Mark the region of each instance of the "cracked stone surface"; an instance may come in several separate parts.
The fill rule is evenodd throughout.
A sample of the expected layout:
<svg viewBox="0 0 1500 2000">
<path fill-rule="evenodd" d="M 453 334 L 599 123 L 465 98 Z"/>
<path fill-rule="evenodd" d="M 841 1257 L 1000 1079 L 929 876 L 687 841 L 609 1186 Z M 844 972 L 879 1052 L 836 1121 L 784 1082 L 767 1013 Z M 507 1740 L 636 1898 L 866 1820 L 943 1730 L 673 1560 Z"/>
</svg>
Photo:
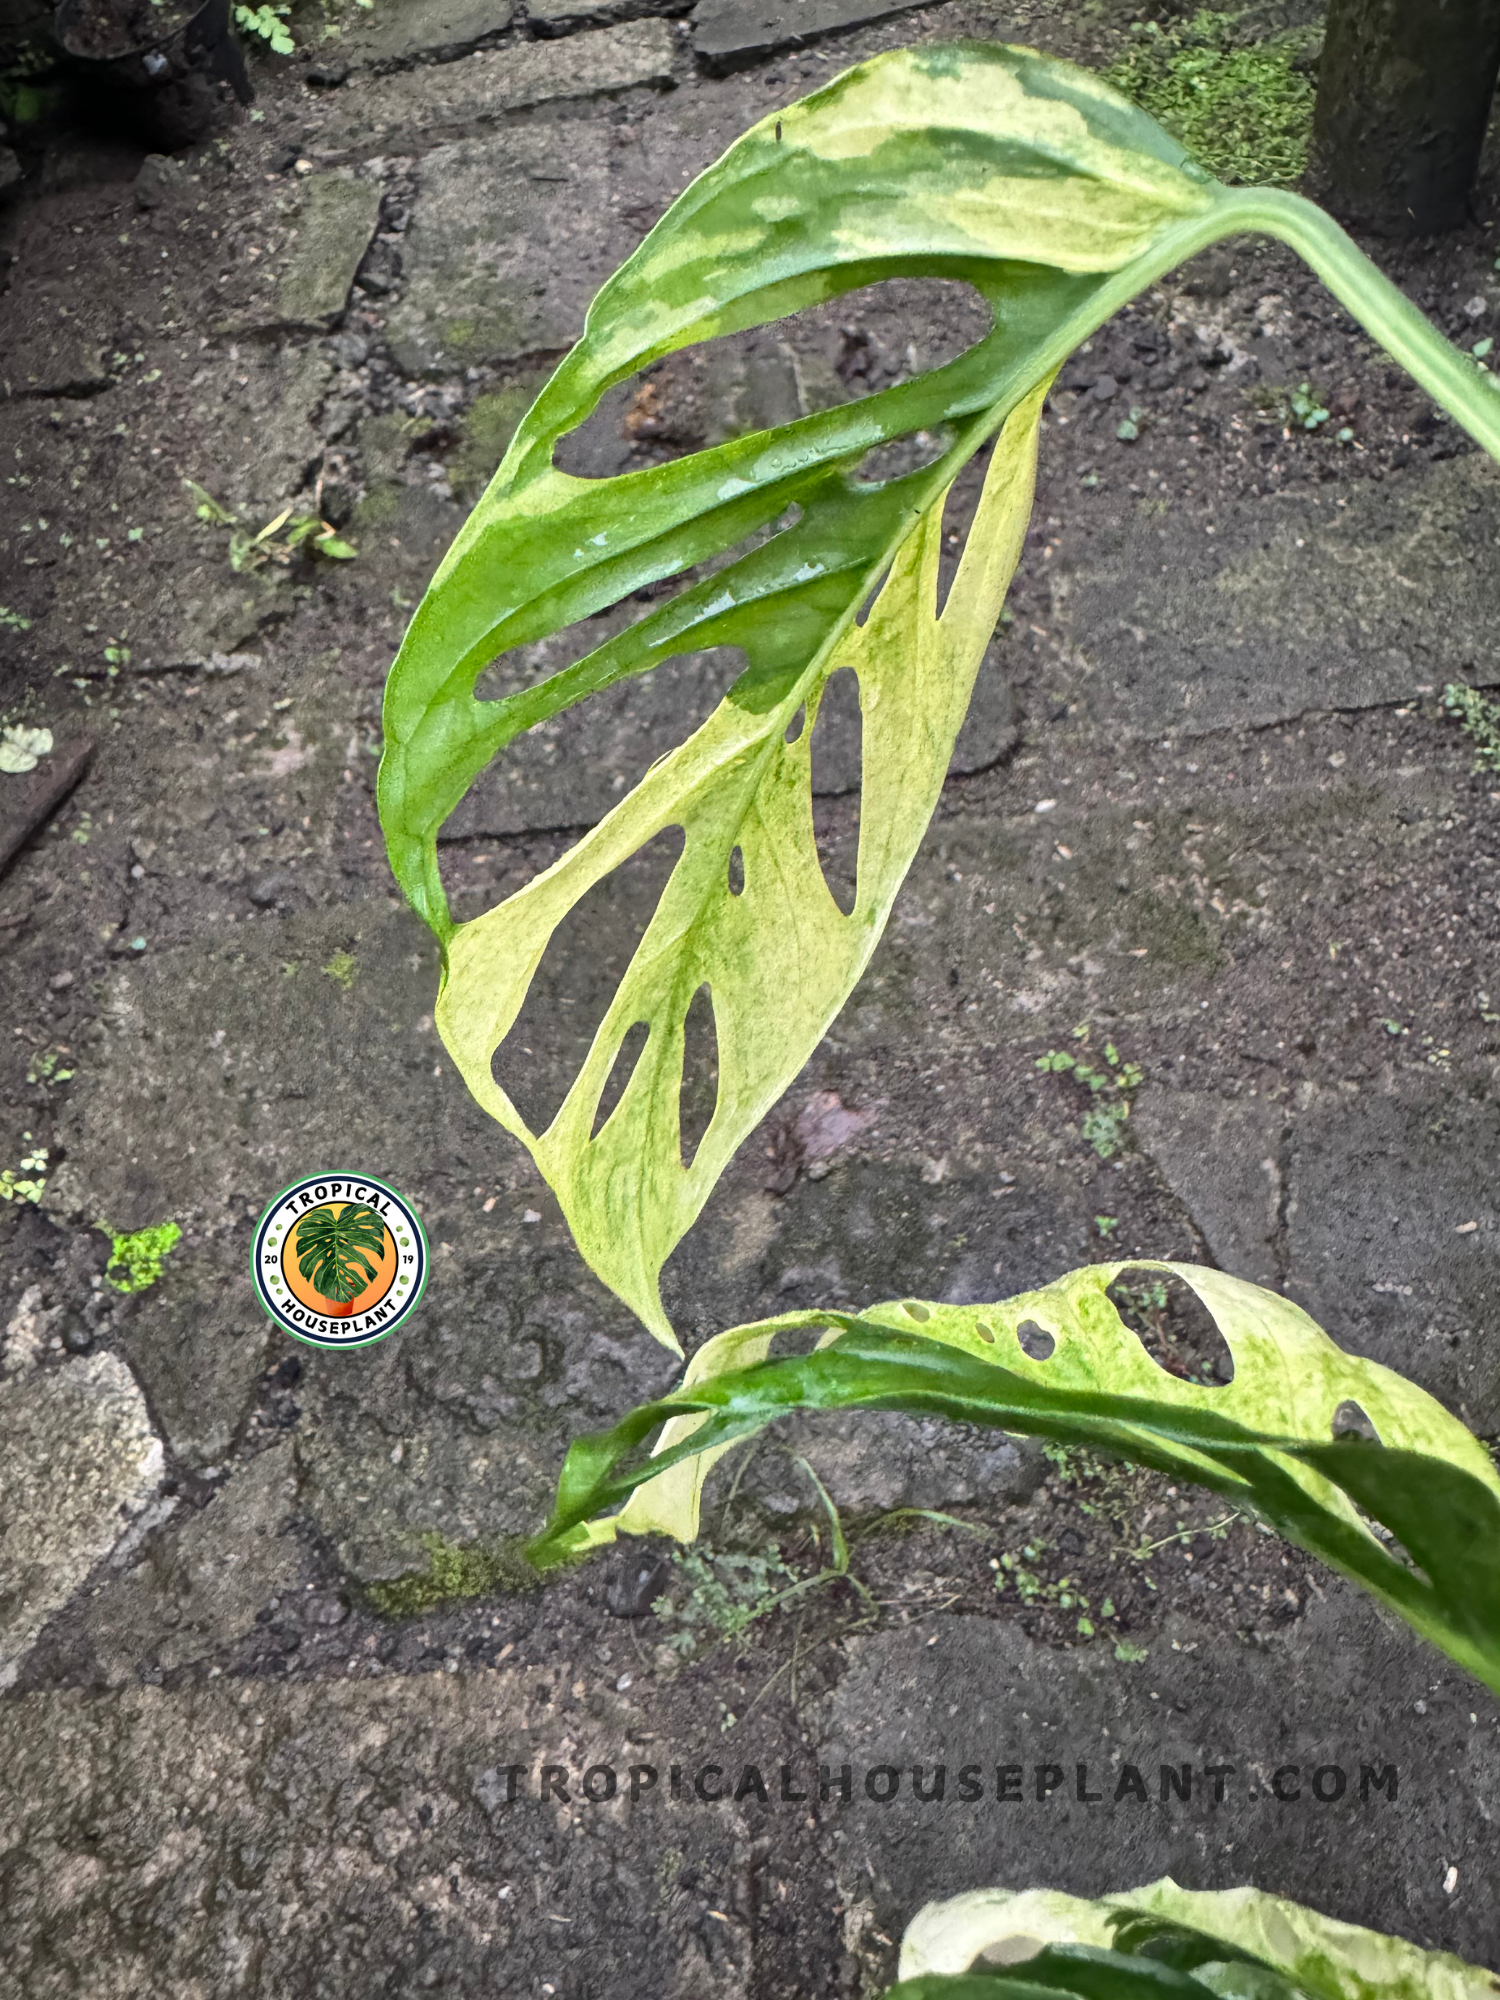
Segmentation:
<svg viewBox="0 0 1500 2000">
<path fill-rule="evenodd" d="M 1236 723 L 1265 724 L 1312 708 L 1349 710 L 1408 700 L 1454 677 L 1477 674 L 1500 611 L 1500 573 L 1492 555 L 1500 535 L 1500 467 L 1480 454 L 1437 464 L 1410 488 L 1399 522 L 1394 522 L 1375 488 L 1340 505 L 1320 494 L 1282 511 L 1274 522 L 1254 503 L 1238 502 L 1200 530 L 1150 515 L 1090 532 L 1087 565 L 1054 587 L 1054 615 L 1087 676 L 1080 693 L 1104 726 L 1141 727 L 1147 716 L 1196 734 Z"/>
<path fill-rule="evenodd" d="M 1146 1091 L 1133 1114 L 1133 1131 L 1187 1210 L 1219 1268 L 1263 1285 L 1278 1287 L 1283 1275 L 1278 1245 L 1283 1193 L 1282 1143 L 1287 1113 L 1274 1101 L 1217 1098 L 1206 1093 Z"/>
<path fill-rule="evenodd" d="M 290 1532 L 296 1520 L 296 1481 L 290 1441 L 266 1449 L 202 1511 L 185 1520 L 176 1536 L 126 1573 L 106 1583 L 88 1603 L 84 1625 L 103 1676 L 109 1683 L 135 1682 L 137 1665 L 145 1661 L 156 1672 L 169 1672 L 218 1651 L 226 1640 L 241 1637 L 279 1596 L 299 1583 L 303 1567 L 301 1546 Z"/>
<path fill-rule="evenodd" d="M 608 130 L 592 126 L 573 136 L 565 158 L 546 129 L 525 129 L 439 148 L 424 161 L 420 181 L 430 197 L 420 205 L 405 242 L 405 293 L 392 318 L 392 336 L 401 365 L 412 372 L 509 361 L 541 351 L 566 349 L 579 334 L 589 298 L 633 245 L 612 203 L 602 197 L 612 143 Z"/>
<path fill-rule="evenodd" d="M 131 1372 L 116 1355 L 101 1352 L 53 1366 L 11 1374 L 0 1388 L 0 1689 L 13 1682 L 19 1664 L 51 1614 L 63 1606 L 159 1490 L 163 1469 L 163 1452 Z"/>
<path fill-rule="evenodd" d="M 748 1838 L 733 1807 L 694 1816 L 690 1881 L 681 1880 L 682 1850 L 666 1861 L 674 1828 L 648 1798 L 633 1816 L 627 1805 L 561 1807 L 532 1798 L 506 1807 L 499 1765 L 536 1763 L 565 1737 L 578 1770 L 622 1759 L 621 1744 L 650 1742 L 650 1719 L 633 1704 L 558 1670 L 298 1688 L 210 1685 L 182 1697 L 138 1687 L 86 1702 L 75 1695 L 29 1697 L 0 1719 L 3 1872 L 13 1943 L 9 1975 L 35 2000 L 86 1990 L 104 2000 L 156 1989 L 226 1993 L 242 1987 L 247 1963 L 267 1991 L 304 1992 L 310 1957 L 322 1983 L 349 1993 L 371 1983 L 493 1991 L 515 1982 L 580 1997 L 590 1989 L 589 1950 L 569 1937 L 585 1909 L 601 1913 L 632 1946 L 611 1977 L 631 2000 L 737 2000 L 748 1991 Z M 150 1771 L 149 1791 L 137 1797 L 138 1774 Z"/>
<path fill-rule="evenodd" d="M 1291 1159 L 1287 1215 L 1289 1290 L 1342 1344 L 1409 1375 L 1487 1436 L 1500 1425 L 1500 1377 L 1489 1333 L 1500 1297 L 1500 1234 L 1488 1196 L 1492 1178 L 1474 1167 L 1500 1148 L 1500 1112 L 1492 1098 L 1461 1096 L 1437 1081 L 1384 1079 L 1384 1088 L 1317 1093 L 1298 1115 Z"/>
<path fill-rule="evenodd" d="M 515 15 L 513 0 L 408 0 L 399 8 L 378 12 L 353 32 L 339 39 L 335 56 L 353 68 L 398 68 L 417 59 L 445 61 L 465 54 L 508 29 Z"/>
</svg>

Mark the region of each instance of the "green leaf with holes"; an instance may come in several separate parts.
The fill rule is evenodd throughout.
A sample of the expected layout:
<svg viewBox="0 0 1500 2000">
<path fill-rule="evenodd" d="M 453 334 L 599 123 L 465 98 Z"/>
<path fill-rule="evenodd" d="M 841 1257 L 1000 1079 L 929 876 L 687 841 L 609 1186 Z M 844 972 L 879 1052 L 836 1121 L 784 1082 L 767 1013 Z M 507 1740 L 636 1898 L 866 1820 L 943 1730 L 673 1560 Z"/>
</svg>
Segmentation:
<svg viewBox="0 0 1500 2000">
<path fill-rule="evenodd" d="M 543 388 L 414 615 L 388 681 L 378 802 L 394 874 L 445 950 L 436 1023 L 471 1092 L 535 1156 L 591 1266 L 669 1346 L 677 1346 L 659 1300 L 659 1272 L 734 1152 L 812 1053 L 867 963 L 932 811 L 1025 529 L 1041 396 L 1068 353 L 1137 293 L 1216 237 L 1252 229 L 1278 234 L 1308 254 L 1343 301 L 1475 434 L 1500 447 L 1500 408 L 1472 361 L 1449 347 L 1319 211 L 1291 194 L 1221 187 L 1145 114 L 1089 73 L 1017 48 L 971 42 L 892 52 L 861 65 L 751 130 L 684 191 L 590 306 L 583 335 Z M 553 450 L 611 387 L 677 349 L 756 326 L 886 278 L 920 275 L 968 282 L 991 311 L 992 329 L 958 359 L 839 407 L 613 480 L 578 479 L 556 469 Z M 440 877 L 437 837 L 478 774 L 522 732 L 628 677 L 714 646 L 740 649 L 745 669 L 698 729 L 561 859 L 492 911 L 455 925 Z M 593 886 L 669 827 L 683 830 L 683 851 L 578 1074 L 547 1131 L 533 1133 L 491 1071 L 554 931 Z M 863 788 L 854 908 L 841 910 L 819 868 L 810 809 L 810 741 L 828 677 L 847 667 L 861 685 Z M 681 585 L 572 664 L 499 700 L 476 698 L 478 678 L 500 656 L 560 633 L 669 579 Z M 713 1007 L 720 1084 L 711 1123 L 689 1161 L 679 1134 L 685 1016 L 704 985 Z M 983 500 L 941 614 L 936 562 L 948 493 L 964 465 L 993 445 Z M 859 472 L 872 449 L 920 432 L 942 443 L 930 465 L 883 481 Z M 650 1030 L 612 1114 L 594 1130 L 621 1044 L 639 1022 Z"/>
<path fill-rule="evenodd" d="M 542 1568 L 627 1532 L 696 1536 L 703 1481 L 722 1453 L 793 1409 L 894 1409 L 1094 1446 L 1221 1494 L 1367 1589 L 1494 1690 L 1500 1693 L 1500 1481 L 1482 1444 L 1435 1400 L 1393 1371 L 1341 1351 L 1301 1309 L 1279 1295 L 1221 1273 L 1188 1264 L 1089 1265 L 1040 1290 L 987 1306 L 892 1302 L 857 1314 L 800 1312 L 730 1330 L 696 1352 L 678 1391 L 634 1411 L 610 1432 L 577 1440 L 565 1461 L 552 1518 L 530 1552 Z M 1106 1294 L 1123 1271 L 1145 1269 L 1179 1277 L 1207 1310 L 1232 1355 L 1233 1380 L 1212 1386 L 1179 1379 L 1155 1363 Z M 817 1330 L 812 1353 L 776 1355 L 777 1340 Z M 1021 1333 L 1039 1327 L 1054 1343 L 1046 1359 L 1032 1358 Z M 1367 1423 L 1378 1441 L 1339 1433 Z M 640 1448 L 661 1427 L 651 1456 Z"/>
<path fill-rule="evenodd" d="M 1181 2000 L 1212 1993 L 1220 2000 L 1281 2000 L 1290 1993 L 1313 2000 L 1494 2000 L 1496 1975 L 1445 1952 L 1429 1950 L 1247 1886 L 1215 1891 L 1186 1890 L 1168 1877 L 1095 1900 L 1046 1889 L 979 1889 L 923 1907 L 910 1922 L 902 1942 L 898 1984 L 887 2000 L 998 2000 L 1012 1983 L 1026 1982 L 1087 2000 L 1135 2000 L 1141 1988 L 1125 1983 L 1142 1972 L 1189 1979 Z"/>
</svg>

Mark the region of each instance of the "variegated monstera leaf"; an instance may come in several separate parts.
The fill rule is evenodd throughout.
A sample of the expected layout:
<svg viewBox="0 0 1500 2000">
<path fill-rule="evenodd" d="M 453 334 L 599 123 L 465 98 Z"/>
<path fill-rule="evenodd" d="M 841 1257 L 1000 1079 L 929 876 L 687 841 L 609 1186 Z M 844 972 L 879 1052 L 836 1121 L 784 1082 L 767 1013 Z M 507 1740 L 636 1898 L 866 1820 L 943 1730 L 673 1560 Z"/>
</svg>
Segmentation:
<svg viewBox="0 0 1500 2000">
<path fill-rule="evenodd" d="M 395 876 L 444 949 L 437 1027 L 476 1099 L 526 1145 L 550 1182 L 587 1261 L 667 1345 L 677 1345 L 660 1303 L 658 1274 L 735 1150 L 811 1055 L 868 961 L 930 816 L 1025 533 L 1042 395 L 1068 353 L 1134 294 L 1216 236 L 1265 228 L 1302 247 L 1354 311 L 1477 432 L 1459 405 L 1478 379 L 1320 213 L 1291 195 L 1222 188 L 1148 117 L 1090 74 L 1021 49 L 964 42 L 879 56 L 755 127 L 685 190 L 592 303 L 582 338 L 546 384 L 416 612 L 388 680 L 379 804 Z M 958 359 L 849 404 L 608 481 L 558 471 L 553 452 L 612 386 L 681 347 L 750 328 L 893 275 L 967 280 L 993 315 L 991 330 Z M 745 670 L 691 736 L 552 866 L 488 913 L 455 925 L 441 881 L 436 838 L 475 778 L 520 733 L 625 678 L 713 646 L 741 649 Z M 581 1068 L 546 1131 L 532 1131 L 491 1070 L 556 927 L 590 889 L 668 828 L 682 829 L 683 849 Z M 846 667 L 860 683 L 863 776 L 855 901 L 843 911 L 820 871 L 812 825 L 810 745 L 822 690 Z M 476 699 L 477 678 L 493 661 L 674 577 L 683 582 L 604 644 L 505 699 Z M 679 1136 L 685 1020 L 700 988 L 711 997 L 720 1078 L 713 1116 L 689 1162 Z M 939 613 L 935 591 L 946 499 L 962 466 L 992 445 L 987 481 L 950 594 Z M 871 449 L 925 431 L 944 443 L 923 469 L 883 480 L 859 476 Z M 627 1036 L 640 1023 L 649 1031 L 607 1119 L 597 1112 Z"/>
</svg>

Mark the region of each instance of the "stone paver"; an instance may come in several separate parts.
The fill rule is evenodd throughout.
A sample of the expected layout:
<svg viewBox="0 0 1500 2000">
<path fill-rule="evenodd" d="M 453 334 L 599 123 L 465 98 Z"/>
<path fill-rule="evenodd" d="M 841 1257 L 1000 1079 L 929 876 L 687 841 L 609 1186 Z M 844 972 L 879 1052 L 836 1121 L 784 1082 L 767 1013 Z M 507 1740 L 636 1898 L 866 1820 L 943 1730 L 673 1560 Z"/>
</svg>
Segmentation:
<svg viewBox="0 0 1500 2000">
<path fill-rule="evenodd" d="M 202 1512 L 192 1513 L 174 1539 L 101 1589 L 88 1605 L 84 1626 L 105 1679 L 133 1683 L 142 1660 L 164 1673 L 201 1659 L 244 1634 L 279 1593 L 293 1588 L 302 1570 L 301 1546 L 287 1531 L 295 1519 L 296 1484 L 291 1443 L 285 1442 L 265 1450 L 223 1488 Z"/>
<path fill-rule="evenodd" d="M 1500 530 L 1500 466 L 1476 454 L 1405 473 L 1397 500 L 1387 484 L 1283 499 L 1273 512 L 1264 500 L 1235 502 L 1212 522 L 1179 523 L 1158 512 L 1110 522 L 1075 519 L 1053 566 L 1052 617 L 1085 674 L 1075 685 L 1092 721 L 1106 727 L 1148 732 L 1170 727 L 1196 734 L 1231 726 L 1259 726 L 1313 709 L 1351 709 L 1407 700 L 1457 677 L 1482 678 L 1500 608 L 1500 573 L 1491 556 Z"/>
<path fill-rule="evenodd" d="M 335 57 L 353 69 L 396 69 L 417 60 L 442 61 L 463 55 L 509 29 L 516 12 L 514 0 L 404 0 L 401 6 L 375 10 L 370 19 L 339 39 Z"/>
<path fill-rule="evenodd" d="M 1430 1083 L 1391 1076 L 1367 1088 L 1319 1091 L 1297 1113 L 1288 1175 L 1287 1290 L 1341 1343 L 1415 1379 L 1486 1436 L 1500 1428 L 1500 1367 L 1491 1336 L 1500 1292 L 1500 1221 L 1490 1163 L 1500 1157 L 1500 1112 L 1492 1100 L 1454 1093 L 1435 1073 Z"/>
<path fill-rule="evenodd" d="M 1149 1154 L 1195 1222 L 1217 1267 L 1260 1284 L 1276 1288 L 1282 1276 L 1278 1245 L 1283 1189 L 1282 1149 L 1288 1114 L 1270 1099 L 1218 1099 L 1202 1093 L 1146 1091 L 1135 1108 L 1131 1122 L 1132 1136 Z"/>
<path fill-rule="evenodd" d="M 1156 1643 L 1148 1659 L 1121 1663 L 1101 1644 L 1066 1652 L 1038 1647 L 1015 1627 L 969 1617 L 849 1641 L 851 1668 L 829 1705 L 818 1755 L 835 1770 L 846 1760 L 860 1776 L 883 1765 L 899 1776 L 899 1794 L 887 1805 L 864 1797 L 844 1808 L 838 1875 L 855 1924 L 893 1936 L 921 1903 L 965 1886 L 1049 1886 L 1092 1897 L 1168 1874 L 1197 1889 L 1253 1884 L 1377 1929 L 1397 1928 L 1484 1962 L 1497 1942 L 1489 1882 L 1490 1820 L 1500 1799 L 1500 1719 L 1494 1698 L 1335 1582 L 1323 1598 L 1287 1637 L 1262 1651 L 1211 1638 L 1185 1621 Z M 1191 1799 L 1162 1798 L 1161 1767 L 1191 1766 Z M 930 1793 L 937 1765 L 947 1767 L 942 1803 L 913 1799 L 913 1767 Z M 1395 1800 L 1360 1776 L 1395 1766 Z M 985 1793 L 967 1804 L 957 1794 L 963 1765 Z M 1010 1765 L 1012 1799 L 997 1800 L 997 1773 Z M 1213 1765 L 1228 1766 L 1216 1804 Z M 1450 1865 L 1458 1870 L 1452 1897 L 1443 1886 Z M 1133 1765 L 1146 1796 L 1124 1774 Z"/>
<path fill-rule="evenodd" d="M 434 64 L 418 71 L 374 78 L 359 91 L 333 91 L 320 109 L 318 144 L 325 156 L 358 157 L 397 147 L 413 151 L 413 142 L 453 137 L 494 124 L 509 113 L 643 87 L 665 87 L 674 80 L 677 56 L 673 31 L 665 21 L 649 20 L 600 29 L 577 40 L 521 42 L 480 52 L 460 62 Z"/>
<path fill-rule="evenodd" d="M 390 315 L 391 342 L 402 367 L 415 374 L 501 362 L 568 347 L 580 332 L 589 298 L 634 241 L 607 181 L 613 146 L 607 129 L 590 124 L 572 135 L 564 156 L 547 129 L 526 129 L 438 148 L 424 159 L 418 172 L 422 195 L 403 247 L 404 294 Z M 550 51 L 574 44 L 543 44 Z"/>
<path fill-rule="evenodd" d="M 750 65 L 774 52 L 816 41 L 835 31 L 879 22 L 929 3 L 933 0 L 699 0 L 694 12 L 694 49 L 710 72 L 719 76 Z"/>
<path fill-rule="evenodd" d="M 597 1943 L 586 1910 L 623 1942 L 608 1975 L 621 2000 L 744 2000 L 751 1962 L 748 1839 L 734 1807 L 665 1809 L 648 1795 L 629 1804 L 628 1769 L 664 1761 L 646 1713 L 583 1663 L 576 1668 L 282 1688 L 270 1683 L 210 1684 L 183 1696 L 140 1687 L 86 1701 L 71 1693 L 18 1700 L 0 1717 L 0 1873 L 8 1917 L 7 1978 L 31 2000 L 126 2000 L 144 1990 L 201 1994 L 209 2000 L 244 1992 L 247 1966 L 262 1989 L 288 1995 L 390 1988 L 541 1992 L 576 2000 L 598 1991 Z M 621 1795 L 611 1804 L 544 1802 L 535 1796 L 539 1766 L 556 1758 L 568 1769 L 575 1799 L 585 1770 L 611 1764 L 621 1775 Z M 505 1765 L 523 1765 L 531 1796 L 506 1805 Z"/>
<path fill-rule="evenodd" d="M 63 1605 L 157 1493 L 163 1474 L 163 1453 L 136 1382 L 118 1355 L 100 1352 L 56 1366 L 19 1371 L 0 1383 L 0 1688 L 7 1687 L 49 1616 Z"/>
<path fill-rule="evenodd" d="M 380 189 L 373 183 L 333 174 L 316 174 L 307 178 L 296 222 L 297 241 L 275 293 L 275 309 L 283 324 L 326 328 L 343 313 L 356 271 L 367 249 L 380 214 Z"/>
</svg>

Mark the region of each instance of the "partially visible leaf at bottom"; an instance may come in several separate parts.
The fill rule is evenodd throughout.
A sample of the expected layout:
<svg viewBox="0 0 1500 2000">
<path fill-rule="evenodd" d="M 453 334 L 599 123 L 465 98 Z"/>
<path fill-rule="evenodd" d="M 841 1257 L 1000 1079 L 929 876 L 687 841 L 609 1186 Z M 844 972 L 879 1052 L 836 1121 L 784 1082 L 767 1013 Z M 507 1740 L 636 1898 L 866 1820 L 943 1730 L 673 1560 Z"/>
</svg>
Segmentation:
<svg viewBox="0 0 1500 2000">
<path fill-rule="evenodd" d="M 1147 1931 L 1146 1917 L 1222 1943 L 1221 1972 L 1246 1957 L 1318 2000 L 1495 2000 L 1500 1984 L 1494 1973 L 1443 1953 L 1327 1916 L 1298 1903 L 1248 1887 L 1217 1891 L 1191 1891 L 1166 1878 L 1095 1900 L 1048 1890 L 978 1890 L 923 1907 L 912 1920 L 903 1938 L 899 1966 L 902 1982 L 932 1978 L 932 1995 L 942 1993 L 941 1975 L 962 1975 L 975 1966 L 998 1965 L 1025 1979 L 1029 1954 L 1042 1948 L 1073 1945 L 1107 1947 Z"/>
<path fill-rule="evenodd" d="M 1010 415 L 996 443 L 978 512 L 943 612 L 936 602 L 946 492 L 914 523 L 868 616 L 773 691 L 737 686 L 705 724 L 561 860 L 504 903 L 453 932 L 436 1022 L 475 1098 L 526 1143 L 555 1191 L 583 1256 L 665 1344 L 678 1347 L 659 1300 L 659 1272 L 737 1148 L 802 1067 L 867 964 L 936 803 L 979 665 L 1004 601 L 1030 515 L 1043 385 Z M 594 884 L 672 825 L 684 830 L 684 851 L 576 1079 L 548 1131 L 535 1135 L 492 1075 L 492 1058 L 512 1025 L 555 927 Z M 862 721 L 862 792 L 856 890 L 851 913 L 840 910 L 820 869 L 812 818 L 810 747 L 828 677 L 845 668 L 858 676 Z M 717 1107 L 689 1166 L 681 1158 L 678 1121 L 686 1016 L 695 992 L 708 985 L 720 1062 Z M 613 1112 L 593 1135 L 597 1108 L 621 1043 L 639 1021 L 650 1034 Z M 730 856 L 739 848 L 744 886 L 730 888 Z"/>
<path fill-rule="evenodd" d="M 576 1441 L 564 1464 L 552 1518 L 530 1552 L 541 1567 L 629 1532 L 696 1536 L 703 1480 L 721 1453 L 795 1409 L 894 1409 L 1091 1445 L 1222 1494 L 1361 1585 L 1498 1693 L 1500 1689 L 1500 1481 L 1481 1443 L 1434 1399 L 1396 1373 L 1340 1350 L 1302 1310 L 1281 1296 L 1218 1272 L 1186 1264 L 1089 1265 L 1038 1291 L 986 1306 L 894 1301 L 859 1314 L 802 1312 L 725 1332 L 697 1351 L 677 1392 L 633 1412 L 610 1432 Z M 1108 1288 L 1125 1269 L 1163 1270 L 1184 1280 L 1212 1316 L 1234 1359 L 1233 1381 L 1211 1385 L 1184 1381 L 1157 1366 L 1106 1295 Z M 1018 1330 L 1029 1321 L 1053 1336 L 1053 1352 L 1036 1360 L 1022 1347 Z M 815 1333 L 812 1353 L 775 1355 L 778 1338 Z M 1352 1403 L 1379 1440 L 1342 1437 Z M 649 1458 L 640 1450 L 658 1426 L 662 1432 Z"/>
</svg>

